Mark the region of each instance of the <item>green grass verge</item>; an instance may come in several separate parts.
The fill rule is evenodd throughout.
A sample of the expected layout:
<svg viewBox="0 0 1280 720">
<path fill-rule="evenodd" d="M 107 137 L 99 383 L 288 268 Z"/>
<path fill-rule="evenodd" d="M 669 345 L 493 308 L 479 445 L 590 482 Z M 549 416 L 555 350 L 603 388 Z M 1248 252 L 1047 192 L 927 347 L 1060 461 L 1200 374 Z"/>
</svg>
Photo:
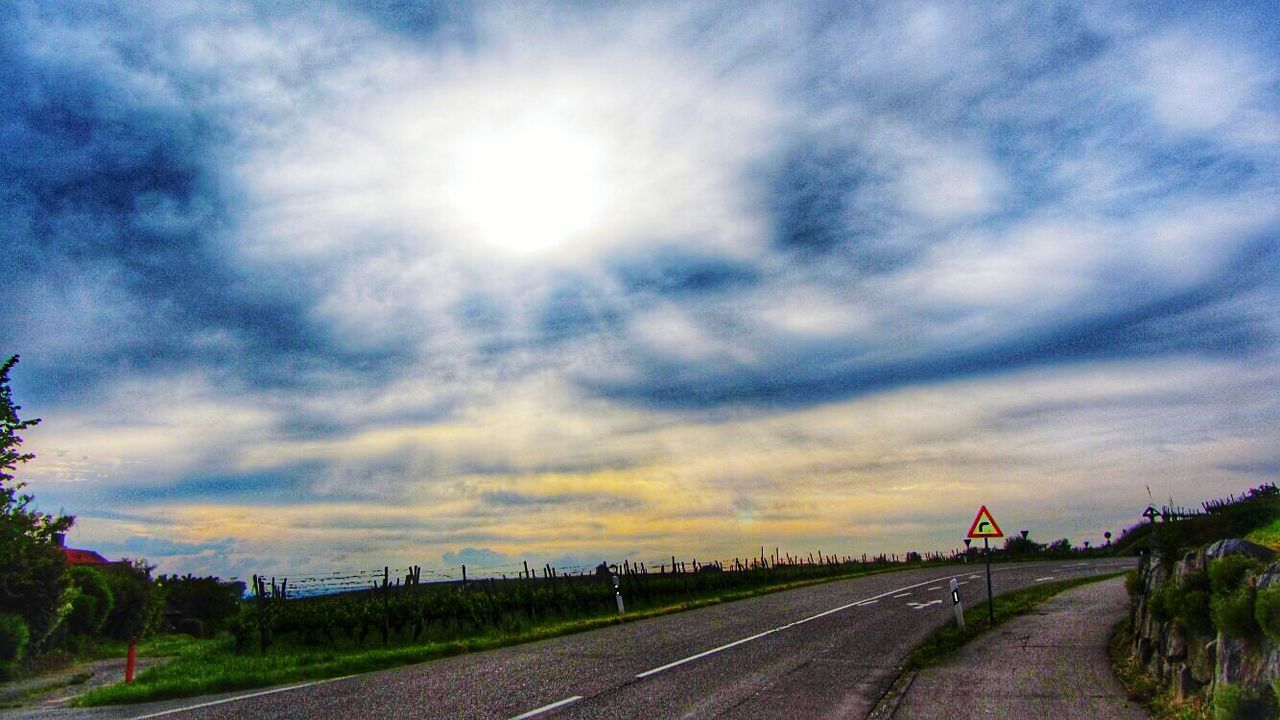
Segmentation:
<svg viewBox="0 0 1280 720">
<path fill-rule="evenodd" d="M 1268 546 L 1274 549 L 1280 550 L 1280 517 L 1266 526 L 1257 529 L 1248 534 L 1245 538 L 1249 541 Z"/>
<path fill-rule="evenodd" d="M 140 656 L 172 656 L 174 660 L 140 673 L 130 685 L 120 683 L 95 689 L 75 699 L 77 707 L 136 703 L 266 687 L 287 683 L 331 678 L 406 665 L 449 656 L 541 640 L 767 594 L 848 579 L 921 568 L 917 567 L 870 570 L 731 592 L 653 609 L 538 625 L 524 631 L 508 634 L 495 633 L 446 642 L 412 644 L 404 642 L 386 647 L 351 649 L 287 648 L 273 650 L 264 655 L 252 653 L 235 654 L 230 637 L 199 641 L 186 636 L 161 636 L 140 644 Z"/>
<path fill-rule="evenodd" d="M 974 605 L 965 610 L 965 630 L 951 623 L 931 635 L 907 657 L 904 667 L 905 671 L 915 671 L 941 661 L 978 636 L 1011 619 L 1026 614 L 1051 597 L 1068 589 L 1117 577 L 1125 573 L 1107 574 L 1039 584 L 994 597 L 993 603 L 994 625 L 989 620 L 989 613 L 986 601 Z"/>
<path fill-rule="evenodd" d="M 1108 646 L 1108 652 L 1115 675 L 1125 689 L 1128 698 L 1144 707 L 1153 720 L 1209 720 L 1212 714 L 1210 704 L 1200 697 L 1192 697 L 1180 703 L 1175 699 L 1171 688 L 1146 672 L 1133 654 L 1130 639 L 1130 621 L 1125 617 L 1112 631 Z"/>
</svg>

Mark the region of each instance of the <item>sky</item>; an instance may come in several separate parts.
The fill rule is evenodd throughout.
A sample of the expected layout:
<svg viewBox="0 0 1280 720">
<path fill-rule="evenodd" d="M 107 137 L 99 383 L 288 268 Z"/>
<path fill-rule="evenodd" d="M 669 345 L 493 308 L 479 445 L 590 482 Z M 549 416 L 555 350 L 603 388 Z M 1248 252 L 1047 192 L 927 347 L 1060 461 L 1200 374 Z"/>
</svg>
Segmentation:
<svg viewBox="0 0 1280 720">
<path fill-rule="evenodd" d="M 1280 479 L 1280 9 L 1273 3 L 878 3 L 10 2 L 0 5 L 0 247 L 7 271 L 0 316 L 0 354 L 21 354 L 12 385 L 24 416 L 44 419 L 24 437 L 37 458 L 19 471 L 41 508 L 77 516 L 69 544 L 156 563 L 160 572 L 304 574 L 414 564 L 442 573 L 622 560 L 723 559 L 769 551 L 850 555 L 955 549 L 982 503 L 1006 530 L 1094 544 L 1136 522 L 1147 503 L 1189 505 Z"/>
</svg>

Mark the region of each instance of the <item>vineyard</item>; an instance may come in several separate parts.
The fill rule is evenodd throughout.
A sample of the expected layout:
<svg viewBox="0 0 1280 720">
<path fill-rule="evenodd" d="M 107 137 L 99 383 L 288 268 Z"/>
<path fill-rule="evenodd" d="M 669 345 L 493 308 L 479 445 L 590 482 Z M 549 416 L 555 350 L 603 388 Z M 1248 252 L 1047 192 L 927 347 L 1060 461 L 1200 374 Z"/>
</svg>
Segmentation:
<svg viewBox="0 0 1280 720">
<path fill-rule="evenodd" d="M 375 581 L 363 574 L 338 579 L 309 578 L 301 582 L 253 577 L 251 597 L 231 626 L 237 652 L 267 652 L 274 645 L 340 648 L 449 641 L 481 635 L 519 633 L 537 625 L 589 618 L 619 612 L 613 579 L 628 611 L 641 611 L 772 586 L 875 571 L 901 565 L 897 556 L 859 559 L 821 555 L 805 558 L 778 556 L 704 564 L 672 560 L 653 569 L 646 563 L 623 563 L 574 572 L 545 566 L 540 571 L 524 568 L 508 576 L 467 579 L 464 567 L 461 578 L 423 582 L 421 567 L 406 568 L 404 576 L 394 576 L 388 566 Z M 913 552 L 905 560 L 916 564 L 927 559 Z M 322 581 L 326 581 L 330 594 L 315 594 Z M 358 582 L 364 589 L 343 589 Z M 930 556 L 929 561 L 943 561 L 943 556 Z"/>
</svg>

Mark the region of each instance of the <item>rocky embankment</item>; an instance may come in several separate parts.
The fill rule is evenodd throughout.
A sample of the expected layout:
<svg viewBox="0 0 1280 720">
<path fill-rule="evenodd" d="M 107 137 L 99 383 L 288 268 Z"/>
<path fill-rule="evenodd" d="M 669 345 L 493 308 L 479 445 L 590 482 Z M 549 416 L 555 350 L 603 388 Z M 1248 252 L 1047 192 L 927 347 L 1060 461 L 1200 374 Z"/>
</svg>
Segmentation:
<svg viewBox="0 0 1280 720">
<path fill-rule="evenodd" d="M 1221 540 L 1172 562 L 1151 551 L 1145 554 L 1141 562 L 1131 610 L 1131 628 L 1135 654 L 1150 673 L 1170 684 L 1178 700 L 1196 694 L 1213 699 L 1215 708 L 1239 708 L 1225 717 L 1276 717 L 1280 701 L 1280 617 L 1276 617 L 1276 598 L 1280 596 L 1280 563 L 1271 549 L 1241 540 Z"/>
</svg>

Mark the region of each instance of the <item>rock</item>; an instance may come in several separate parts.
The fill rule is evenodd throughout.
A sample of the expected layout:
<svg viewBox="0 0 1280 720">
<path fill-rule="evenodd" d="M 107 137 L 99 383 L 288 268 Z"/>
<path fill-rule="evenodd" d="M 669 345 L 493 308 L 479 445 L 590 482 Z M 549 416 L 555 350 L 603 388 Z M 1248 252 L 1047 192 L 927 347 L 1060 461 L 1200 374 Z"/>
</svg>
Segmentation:
<svg viewBox="0 0 1280 720">
<path fill-rule="evenodd" d="M 1151 641 L 1145 637 L 1140 637 L 1137 642 L 1136 655 L 1139 663 L 1146 665 L 1153 653 L 1153 647 Z"/>
<path fill-rule="evenodd" d="M 1198 571 L 1203 571 L 1206 567 L 1206 561 L 1203 553 L 1198 551 L 1191 551 L 1186 554 L 1176 567 L 1176 575 L 1179 582 L 1183 581 L 1188 575 Z"/>
<path fill-rule="evenodd" d="M 1237 539 L 1228 539 L 1214 542 L 1205 550 L 1205 556 L 1207 560 L 1213 560 L 1229 554 L 1242 554 L 1257 560 L 1265 562 L 1271 561 L 1276 554 L 1267 547 L 1243 540 Z"/>
<path fill-rule="evenodd" d="M 1257 579 L 1257 587 L 1260 589 L 1275 586 L 1280 586 L 1280 562 L 1273 562 L 1264 569 Z"/>
<path fill-rule="evenodd" d="M 1172 667 L 1172 688 L 1176 701 L 1182 702 L 1199 691 L 1202 684 L 1197 682 L 1193 677 L 1191 672 L 1186 664 L 1180 663 Z"/>
<path fill-rule="evenodd" d="M 1168 629 L 1164 636 L 1163 647 L 1163 652 L 1165 657 L 1171 660 L 1181 660 L 1186 658 L 1187 648 L 1186 637 L 1180 623 L 1169 623 Z"/>
<path fill-rule="evenodd" d="M 1193 678 L 1200 684 L 1207 684 L 1214 680 L 1216 669 L 1216 639 L 1202 644 L 1195 644 L 1191 646 L 1187 665 Z"/>
</svg>

